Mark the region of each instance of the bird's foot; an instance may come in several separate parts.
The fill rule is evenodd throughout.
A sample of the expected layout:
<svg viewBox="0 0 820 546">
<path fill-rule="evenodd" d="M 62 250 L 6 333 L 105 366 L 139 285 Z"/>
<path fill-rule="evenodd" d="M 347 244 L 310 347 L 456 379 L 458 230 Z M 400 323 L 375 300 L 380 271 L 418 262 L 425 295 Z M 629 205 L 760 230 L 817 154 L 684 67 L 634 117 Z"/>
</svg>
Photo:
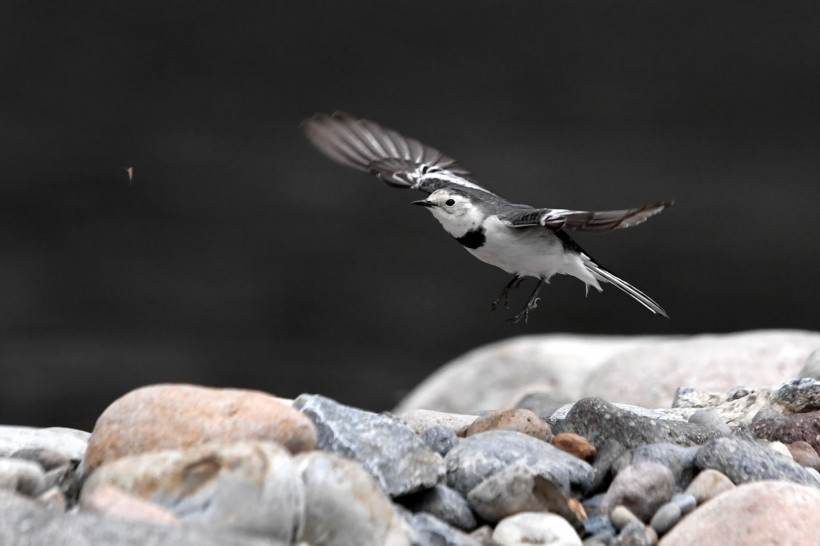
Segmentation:
<svg viewBox="0 0 820 546">
<path fill-rule="evenodd" d="M 514 324 L 518 324 L 522 319 L 526 325 L 527 324 L 530 311 L 536 309 L 540 298 L 534 298 L 530 300 L 523 310 L 517 314 L 511 319 L 508 320 Z"/>
</svg>

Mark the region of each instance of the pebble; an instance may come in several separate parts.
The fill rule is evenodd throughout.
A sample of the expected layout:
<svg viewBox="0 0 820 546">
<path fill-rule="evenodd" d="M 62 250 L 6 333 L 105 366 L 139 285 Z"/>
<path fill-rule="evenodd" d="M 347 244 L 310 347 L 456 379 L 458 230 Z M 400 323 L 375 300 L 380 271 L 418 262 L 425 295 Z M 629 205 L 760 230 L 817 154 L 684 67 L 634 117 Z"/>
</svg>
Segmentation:
<svg viewBox="0 0 820 546">
<path fill-rule="evenodd" d="M 700 505 L 707 501 L 724 492 L 736 488 L 735 484 L 723 473 L 713 469 L 705 469 L 698 474 L 686 490 L 686 493 L 694 497 L 697 505 Z"/>
<path fill-rule="evenodd" d="M 534 545 L 555 546 L 582 546 L 582 542 L 579 536 L 566 520 L 554 514 L 537 512 L 523 512 L 504 519 L 498 523 L 493 533 L 493 538 L 500 546 L 530 546 Z"/>
<path fill-rule="evenodd" d="M 820 456 L 816 450 L 807 441 L 800 440 L 786 445 L 794 461 L 802 466 L 814 469 L 815 470 L 820 470 Z"/>
<path fill-rule="evenodd" d="M 697 501 L 694 495 L 690 493 L 675 493 L 670 501 L 678 505 L 678 506 L 683 516 L 693 511 L 697 506 Z"/>
<path fill-rule="evenodd" d="M 451 449 L 457 445 L 459 440 L 455 432 L 442 426 L 435 426 L 424 431 L 420 436 L 421 441 L 435 452 L 444 457 Z"/>
<path fill-rule="evenodd" d="M 99 466 L 120 457 L 167 449 L 186 448 L 212 442 L 224 443 L 247 441 L 265 441 L 276 442 L 286 447 L 293 453 L 312 450 L 316 445 L 316 432 L 310 420 L 281 400 L 262 392 L 233 389 L 221 389 L 179 384 L 147 386 L 130 392 L 112 403 L 100 416 L 89 439 L 84 472 L 89 473 Z"/>
<path fill-rule="evenodd" d="M 820 527 L 820 512 L 816 509 L 820 504 L 820 489 L 779 481 L 763 481 L 743 485 L 714 498 L 681 521 L 663 537 L 662 546 L 689 546 L 693 544 L 719 544 L 723 546 L 740 546 L 770 544 L 781 544 L 804 545 L 816 544 Z"/>
<path fill-rule="evenodd" d="M 571 432 L 563 432 L 556 435 L 552 440 L 552 444 L 557 448 L 583 460 L 590 462 L 594 460 L 597 452 L 596 448 L 584 437 Z"/>
<path fill-rule="evenodd" d="M 402 516 L 375 479 L 357 463 L 334 454 L 317 451 L 296 456 L 295 460 L 304 486 L 305 501 L 304 508 L 304 531 L 301 538 L 312 546 L 410 546 L 410 540 L 405 530 Z"/>
<path fill-rule="evenodd" d="M 443 484 L 438 484 L 432 488 L 409 496 L 402 499 L 403 504 L 414 513 L 423 512 L 429 514 L 450 525 L 464 531 L 470 531 L 478 527 L 477 522 L 466 499 L 456 491 Z"/>
<path fill-rule="evenodd" d="M 783 442 L 775 441 L 770 443 L 766 446 L 772 451 L 779 454 L 788 460 L 793 461 L 793 458 L 790 451 Z"/>
<path fill-rule="evenodd" d="M 621 546 L 651 546 L 652 542 L 652 536 L 647 532 L 652 528 L 646 527 L 642 522 L 638 521 L 636 522 L 631 522 L 622 529 L 617 539 L 617 544 Z"/>
<path fill-rule="evenodd" d="M 642 523 L 638 517 L 633 512 L 623 505 L 617 505 L 611 512 L 609 518 L 616 529 L 621 530 L 631 523 L 635 522 Z"/>
<path fill-rule="evenodd" d="M 673 474 L 667 467 L 655 462 L 646 462 L 631 465 L 619 473 L 612 482 L 602 502 L 602 510 L 606 513 L 619 505 L 623 505 L 636 515 L 642 522 L 648 522 L 657 509 L 671 498 L 675 491 L 676 486 Z"/>
<path fill-rule="evenodd" d="M 522 433 L 547 442 L 552 435 L 549 425 L 531 410 L 516 408 L 504 410 L 492 411 L 479 417 L 465 429 L 463 437 L 468 437 L 492 430 L 509 430 Z"/>
<path fill-rule="evenodd" d="M 447 484 L 463 495 L 468 495 L 471 490 L 481 482 L 501 470 L 513 464 L 520 464 L 528 467 L 533 475 L 541 475 L 554 483 L 567 498 L 574 492 L 586 490 L 592 481 L 593 473 L 590 465 L 554 447 L 548 443 L 514 431 L 490 431 L 463 440 L 447 454 L 445 459 L 447 468 Z"/>
<path fill-rule="evenodd" d="M 84 508 L 94 499 L 95 491 L 100 487 L 108 485 L 161 506 L 186 522 L 212 525 L 292 542 L 300 538 L 304 524 L 305 500 L 304 486 L 289 451 L 280 445 L 270 442 L 242 442 L 224 445 L 210 444 L 185 450 L 165 450 L 120 458 L 96 469 L 85 481 L 80 498 L 80 506 Z"/>
<path fill-rule="evenodd" d="M 672 472 L 675 482 L 679 488 L 684 489 L 692 480 L 698 471 L 695 462 L 695 458 L 699 448 L 694 446 L 686 447 L 668 443 L 642 445 L 632 451 L 631 465 L 646 462 L 654 462 L 662 464 Z"/>
<path fill-rule="evenodd" d="M 683 445 L 699 445 L 711 438 L 718 437 L 717 433 L 702 426 L 685 422 L 647 417 L 618 407 L 598 398 L 585 398 L 574 404 L 565 419 L 553 425 L 553 432 L 573 432 L 584 437 L 595 446 L 603 445 L 609 438 L 615 438 L 623 447 L 632 448 L 647 444 L 665 442 Z"/>
<path fill-rule="evenodd" d="M 293 407 L 300 410 L 312 420 L 318 432 L 317 449 L 338 454 L 356 461 L 376 478 L 385 491 L 392 497 L 403 495 L 434 486 L 444 476 L 445 470 L 443 458 L 433 451 L 407 426 L 395 418 L 350 407 L 319 395 L 301 395 L 293 402 Z"/>
<path fill-rule="evenodd" d="M 732 429 L 717 412 L 711 410 L 699 409 L 694 411 L 688 419 L 688 422 L 706 427 L 713 430 L 723 436 L 729 435 L 732 433 Z"/>
<path fill-rule="evenodd" d="M 520 512 L 548 511 L 561 516 L 573 525 L 576 530 L 582 531 L 583 525 L 558 486 L 543 476 L 534 474 L 529 466 L 518 464 L 513 464 L 492 475 L 481 482 L 470 491 L 467 497 L 470 506 L 483 520 L 493 523 Z"/>
<path fill-rule="evenodd" d="M 650 526 L 655 530 L 658 535 L 663 535 L 681 520 L 683 514 L 679 505 L 674 502 L 668 502 L 660 507 L 651 518 L 650 522 Z"/>
<path fill-rule="evenodd" d="M 583 520 L 584 530 L 584 535 L 589 536 L 602 535 L 600 534 L 607 533 L 614 537 L 616 533 L 616 530 L 611 519 L 609 517 L 601 515 L 593 517 Z"/>
<path fill-rule="evenodd" d="M 762 480 L 786 480 L 800 484 L 818 486 L 814 476 L 798 464 L 754 442 L 734 437 L 723 437 L 710 441 L 702 446 L 697 455 L 696 460 L 698 467 L 704 469 L 714 469 L 724 473 L 733 483 L 738 484 Z"/>
</svg>

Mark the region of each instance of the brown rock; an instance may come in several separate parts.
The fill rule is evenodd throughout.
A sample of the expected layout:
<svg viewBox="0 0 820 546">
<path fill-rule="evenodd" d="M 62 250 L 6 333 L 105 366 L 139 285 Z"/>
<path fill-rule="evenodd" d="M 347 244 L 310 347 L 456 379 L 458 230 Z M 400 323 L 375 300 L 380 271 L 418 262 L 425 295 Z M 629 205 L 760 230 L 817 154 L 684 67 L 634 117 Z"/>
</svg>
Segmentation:
<svg viewBox="0 0 820 546">
<path fill-rule="evenodd" d="M 660 546 L 688 546 L 694 544 L 719 544 L 723 546 L 744 546 L 754 544 L 807 545 L 816 544 L 820 527 L 820 511 L 816 510 L 820 502 L 820 489 L 779 481 L 762 481 L 742 485 L 731 491 L 721 495 L 693 512 L 678 523 L 660 542 Z"/>
<path fill-rule="evenodd" d="M 801 440 L 809 443 L 816 451 L 820 451 L 820 411 L 805 412 L 780 417 L 760 419 L 752 423 L 751 430 L 755 437 L 786 443 L 791 443 Z"/>
<path fill-rule="evenodd" d="M 561 432 L 553 438 L 552 443 L 555 447 L 586 461 L 592 461 L 596 454 L 596 448 L 584 437 L 572 432 Z"/>
<path fill-rule="evenodd" d="M 491 430 L 510 430 L 522 433 L 542 440 L 547 441 L 551 435 L 551 431 L 549 425 L 531 410 L 518 408 L 513 409 L 493 411 L 481 416 L 465 429 L 463 437 L 467 437 Z"/>
<path fill-rule="evenodd" d="M 114 402 L 100 416 L 90 437 L 86 454 L 86 476 L 101 464 L 126 456 L 159 450 L 185 448 L 211 442 L 270 441 L 280 443 L 293 453 L 314 450 L 317 441 L 315 427 L 309 419 L 286 403 L 270 395 L 256 391 L 232 389 L 220 389 L 178 384 L 148 386 L 132 391 Z"/>
<path fill-rule="evenodd" d="M 815 449 L 808 442 L 800 440 L 786 445 L 795 461 L 803 466 L 813 468 L 816 470 L 820 471 L 820 457 Z"/>
<path fill-rule="evenodd" d="M 156 523 L 173 523 L 179 521 L 175 515 L 159 505 L 126 492 L 114 486 L 105 484 L 97 488 L 91 493 L 82 499 L 82 509 L 104 515 L 118 518 L 148 521 Z"/>
</svg>

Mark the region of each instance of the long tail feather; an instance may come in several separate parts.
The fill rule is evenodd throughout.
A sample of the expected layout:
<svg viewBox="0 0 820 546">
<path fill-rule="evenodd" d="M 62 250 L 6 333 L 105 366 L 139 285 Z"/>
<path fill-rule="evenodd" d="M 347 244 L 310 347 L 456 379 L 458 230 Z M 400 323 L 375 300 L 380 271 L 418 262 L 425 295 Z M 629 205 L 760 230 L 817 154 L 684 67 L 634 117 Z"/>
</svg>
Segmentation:
<svg viewBox="0 0 820 546">
<path fill-rule="evenodd" d="M 586 259 L 583 263 L 589 271 L 597 278 L 615 286 L 633 298 L 652 312 L 660 315 L 666 318 L 669 318 L 665 310 L 658 304 L 648 296 L 633 286 L 604 268 L 590 259 Z"/>
</svg>

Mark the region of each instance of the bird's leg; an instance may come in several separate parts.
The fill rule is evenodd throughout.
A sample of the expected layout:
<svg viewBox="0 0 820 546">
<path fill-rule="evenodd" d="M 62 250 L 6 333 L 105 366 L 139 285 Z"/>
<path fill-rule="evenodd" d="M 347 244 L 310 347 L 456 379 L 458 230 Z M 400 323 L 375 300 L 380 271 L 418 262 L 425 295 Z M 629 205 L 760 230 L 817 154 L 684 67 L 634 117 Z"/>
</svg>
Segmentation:
<svg viewBox="0 0 820 546">
<path fill-rule="evenodd" d="M 509 294 L 510 290 L 519 286 L 523 282 L 524 278 L 518 275 L 514 275 L 512 279 L 506 284 L 502 291 L 496 299 L 492 302 L 491 307 L 491 311 L 493 311 L 497 308 L 499 304 L 503 304 L 507 308 L 509 308 L 508 302 L 509 298 Z"/>
<path fill-rule="evenodd" d="M 538 294 L 540 290 L 541 286 L 544 281 L 539 278 L 538 282 L 530 297 L 528 302 L 522 311 L 517 314 L 511 321 L 515 324 L 519 322 L 523 319 L 526 325 L 528 318 L 529 312 L 537 308 L 538 298 Z"/>
</svg>

